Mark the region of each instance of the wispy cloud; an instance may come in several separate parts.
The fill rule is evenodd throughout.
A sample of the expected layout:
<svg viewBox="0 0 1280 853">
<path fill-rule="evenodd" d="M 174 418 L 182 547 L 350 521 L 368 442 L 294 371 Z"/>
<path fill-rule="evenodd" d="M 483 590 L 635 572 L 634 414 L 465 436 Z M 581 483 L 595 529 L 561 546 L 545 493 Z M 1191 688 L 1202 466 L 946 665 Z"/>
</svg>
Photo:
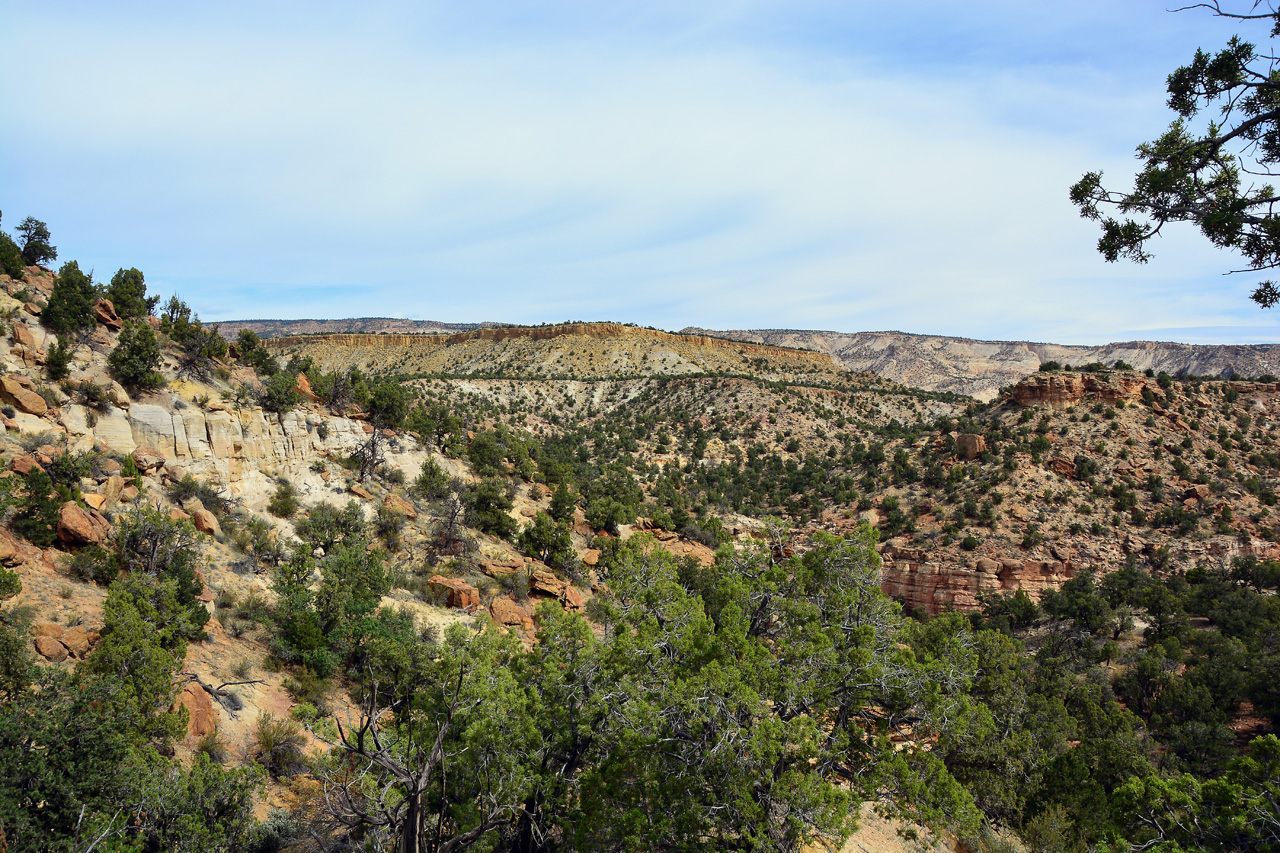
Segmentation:
<svg viewBox="0 0 1280 853">
<path fill-rule="evenodd" d="M 1204 18 L 1118 4 L 922 3 L 903 12 L 863 4 L 743 2 L 696 4 L 509 3 L 320 5 L 223 5 L 201 9 L 155 4 L 49 4 L 4 13 L 17 37 L 0 60 L 0 109 L 26 119 L 0 137 L 5 211 L 48 220 L 63 252 L 103 271 L 139 265 L 155 288 L 180 291 L 206 318 L 399 315 L 451 320 L 540 321 L 599 316 L 662 326 L 886 328 L 985 337 L 1097 342 L 1147 328 L 1155 338 L 1200 327 L 1236 328 L 1254 340 L 1269 327 L 1243 300 L 1251 282 L 1221 279 L 1231 261 L 1188 234 L 1171 234 L 1148 267 L 1105 266 L 1092 248 L 1097 236 L 1066 201 L 1066 188 L 1087 168 L 1125 175 L 1132 145 L 1163 127 L 1161 80 L 1198 42 L 1222 38 Z"/>
</svg>

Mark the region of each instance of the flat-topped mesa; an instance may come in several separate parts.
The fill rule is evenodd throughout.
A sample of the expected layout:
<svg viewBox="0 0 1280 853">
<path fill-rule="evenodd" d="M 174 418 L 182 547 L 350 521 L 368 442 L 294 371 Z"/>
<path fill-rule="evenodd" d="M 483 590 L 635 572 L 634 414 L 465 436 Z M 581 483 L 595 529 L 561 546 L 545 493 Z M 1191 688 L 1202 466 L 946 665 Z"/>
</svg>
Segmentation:
<svg viewBox="0 0 1280 853">
<path fill-rule="evenodd" d="M 263 340 L 264 345 L 274 349 L 319 343 L 350 347 L 426 347 L 435 348 L 478 340 L 499 341 L 513 339 L 545 340 L 574 335 L 599 339 L 637 337 L 646 337 L 664 341 L 677 341 L 704 347 L 728 349 L 745 354 L 797 359 L 828 367 L 836 366 L 830 355 L 818 351 L 738 341 L 705 335 L 678 334 L 616 323 L 584 323 L 543 326 L 523 326 L 488 328 L 448 335 L 428 334 L 336 334 L 280 337 Z"/>
</svg>

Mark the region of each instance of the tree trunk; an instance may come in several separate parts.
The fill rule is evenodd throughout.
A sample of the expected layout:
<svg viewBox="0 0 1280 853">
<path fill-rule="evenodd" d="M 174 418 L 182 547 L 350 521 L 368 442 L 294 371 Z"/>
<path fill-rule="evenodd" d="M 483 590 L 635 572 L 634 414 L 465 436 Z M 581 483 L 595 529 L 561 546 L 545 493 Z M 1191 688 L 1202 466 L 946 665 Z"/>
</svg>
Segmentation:
<svg viewBox="0 0 1280 853">
<path fill-rule="evenodd" d="M 407 814 L 402 830 L 400 848 L 400 853 L 418 853 L 421 823 L 421 795 L 417 794 L 409 798 Z"/>
</svg>

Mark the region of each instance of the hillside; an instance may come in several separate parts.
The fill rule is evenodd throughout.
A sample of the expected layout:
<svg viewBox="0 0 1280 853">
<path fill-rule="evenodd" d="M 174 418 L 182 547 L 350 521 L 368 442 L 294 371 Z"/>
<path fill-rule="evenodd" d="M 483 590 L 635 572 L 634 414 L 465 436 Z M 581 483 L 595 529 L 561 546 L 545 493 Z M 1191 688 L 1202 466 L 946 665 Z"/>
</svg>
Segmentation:
<svg viewBox="0 0 1280 853">
<path fill-rule="evenodd" d="M 823 352 L 611 324 L 487 328 L 435 335 L 354 334 L 222 339 L 178 305 L 124 322 L 103 298 L 73 314 L 56 290 L 89 280 L 30 266 L 21 281 L 0 275 L 0 507 L 0 741 L 20 748 L 0 750 L 0 830 L 11 851 L 74 838 L 85 813 L 103 836 L 153 849 L 288 851 L 393 847 L 407 830 L 406 801 L 446 803 L 413 830 L 424 842 L 551 852 L 572 836 L 581 850 L 659 849 L 769 837 L 769 850 L 883 849 L 895 831 L 987 851 L 1069 837 L 1083 845 L 1152 839 L 1147 813 L 1168 807 L 1157 796 L 1112 800 L 1115 789 L 1161 778 L 1204 787 L 1234 773 L 1229 825 L 1266 797 L 1252 770 L 1278 753 L 1279 673 L 1280 496 L 1280 386 L 1272 382 L 1207 381 L 1125 369 L 1035 371 L 985 403 L 842 369 Z M 70 316 L 80 324 L 58 339 L 47 326 Z"/>
<path fill-rule="evenodd" d="M 1119 359 L 1141 370 L 1149 369 L 1174 375 L 1223 376 L 1237 375 L 1249 377 L 1280 374 L 1280 345 L 1197 345 L 1163 342 L 1130 342 L 1091 347 L 1027 342 L 981 341 L 964 338 L 896 332 L 865 332 L 851 333 L 776 329 L 717 331 L 688 327 L 682 333 L 713 335 L 747 341 L 813 349 L 828 354 L 847 370 L 872 372 L 900 383 L 925 390 L 946 391 L 986 401 L 994 398 L 1000 389 L 1037 370 L 1041 362 L 1052 361 L 1080 366 L 1097 361 L 1111 366 Z"/>
</svg>

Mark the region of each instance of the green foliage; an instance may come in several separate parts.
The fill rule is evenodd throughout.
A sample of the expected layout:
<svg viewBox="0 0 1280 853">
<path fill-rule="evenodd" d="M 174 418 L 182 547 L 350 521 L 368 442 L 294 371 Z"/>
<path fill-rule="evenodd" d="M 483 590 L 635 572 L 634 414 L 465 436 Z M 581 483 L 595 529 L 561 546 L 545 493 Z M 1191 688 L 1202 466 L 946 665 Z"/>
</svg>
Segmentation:
<svg viewBox="0 0 1280 853">
<path fill-rule="evenodd" d="M 50 244 L 51 235 L 45 223 L 28 216 L 18 225 L 17 232 L 20 239 L 20 246 L 23 263 L 27 265 L 40 265 L 57 258 L 57 249 Z"/>
<path fill-rule="evenodd" d="M 184 369 L 203 377 L 209 373 L 213 365 L 213 359 L 223 359 L 228 351 L 228 344 L 218 331 L 218 326 L 205 327 L 197 315 L 193 315 L 189 306 L 175 294 L 169 300 L 161 314 L 161 330 L 182 349 Z"/>
<path fill-rule="evenodd" d="M 177 606 L 184 609 L 185 615 L 181 620 L 175 616 L 167 630 L 178 632 L 185 639 L 197 639 L 203 636 L 201 628 L 208 619 L 208 612 L 198 598 L 204 587 L 195 574 L 204 560 L 199 535 L 188 520 L 173 520 L 159 510 L 137 505 L 131 512 L 117 519 L 115 544 L 120 567 L 132 575 L 160 582 L 171 582 Z"/>
<path fill-rule="evenodd" d="M 297 535 L 313 549 L 318 547 L 328 553 L 338 542 L 353 543 L 363 540 L 367 533 L 367 525 L 357 503 L 352 500 L 341 511 L 326 502 L 318 503 L 311 507 L 306 516 L 295 524 Z"/>
<path fill-rule="evenodd" d="M 14 240 L 5 233 L 0 232 L 0 272 L 7 275 L 16 280 L 22 280 L 25 275 L 25 266 L 20 248 Z"/>
<path fill-rule="evenodd" d="M 422 464 L 419 475 L 415 479 L 412 486 L 412 491 L 424 499 L 432 501 L 442 498 L 450 489 L 450 479 L 448 475 L 434 458 L 428 457 Z"/>
<path fill-rule="evenodd" d="M 274 374 L 264 383 L 261 391 L 258 396 L 258 402 L 264 410 L 278 414 L 293 410 L 301 401 L 301 396 L 297 389 L 296 378 L 282 371 Z"/>
<path fill-rule="evenodd" d="M 562 481 L 556 488 L 552 495 L 549 511 L 550 516 L 556 521 L 566 523 L 572 520 L 575 508 L 575 503 L 566 483 Z"/>
<path fill-rule="evenodd" d="M 467 525 L 500 538 L 509 539 L 517 533 L 517 523 L 510 513 L 514 506 L 506 484 L 496 477 L 489 477 L 467 487 L 463 496 L 467 509 Z"/>
<path fill-rule="evenodd" d="M 568 527 L 555 521 L 550 515 L 544 512 L 538 512 L 534 519 L 520 531 L 518 545 L 525 553 L 538 559 L 550 566 L 563 567 L 569 564 L 576 556 L 572 544 Z"/>
<path fill-rule="evenodd" d="M 267 506 L 268 512 L 277 517 L 287 519 L 291 518 L 296 514 L 299 504 L 295 488 L 289 482 L 280 482 Z"/>
<path fill-rule="evenodd" d="M 154 332 L 148 324 L 143 321 L 134 320 L 126 323 L 119 334 L 116 346 L 108 358 L 108 363 L 117 380 L 127 388 L 146 390 L 158 388 L 164 384 L 164 379 L 157 369 L 161 362 L 161 351 Z"/>
<path fill-rule="evenodd" d="M 41 314 L 41 322 L 47 327 L 60 335 L 73 336 L 82 331 L 93 328 L 96 319 L 92 306 L 99 293 L 90 276 L 81 271 L 76 261 L 68 261 L 59 270 L 47 304 Z"/>
<path fill-rule="evenodd" d="M 241 328 L 238 333 L 236 341 L 236 347 L 241 361 L 253 367 L 256 373 L 261 376 L 271 377 L 280 372 L 280 367 L 277 361 L 261 343 L 259 336 L 249 328 Z M 295 373 L 291 370 L 289 375 L 297 377 Z"/>
<path fill-rule="evenodd" d="M 1101 223 L 1098 251 L 1111 263 L 1123 257 L 1141 264 L 1150 259 L 1148 243 L 1169 222 L 1192 222 L 1214 246 L 1239 250 L 1252 270 L 1270 269 L 1280 263 L 1280 242 L 1270 206 L 1271 187 L 1252 184 L 1251 175 L 1269 173 L 1280 156 L 1280 149 L 1272 143 L 1280 127 L 1270 96 L 1269 48 L 1261 50 L 1234 35 L 1216 54 L 1198 50 L 1191 62 L 1167 76 L 1168 104 L 1177 116 L 1160 138 L 1137 147 L 1142 167 L 1131 192 L 1111 191 L 1102 186 L 1102 172 L 1088 172 L 1071 189 L 1071 199 L 1085 217 Z M 1271 10 L 1244 9 L 1245 14 L 1222 10 L 1217 3 L 1208 6 L 1222 16 L 1264 23 L 1275 39 L 1280 18 Z M 1266 309 L 1280 301 L 1280 291 L 1270 280 L 1259 283 L 1251 298 Z M 1203 113 L 1214 116 L 1199 127 L 1192 123 Z M 1124 219 L 1104 214 L 1103 209 L 1113 207 Z"/>
<path fill-rule="evenodd" d="M 393 381 L 381 381 L 371 387 L 365 406 L 371 422 L 378 428 L 400 429 L 404 424 L 409 410 L 411 393 L 408 387 Z"/>
<path fill-rule="evenodd" d="M 56 529 L 63 498 L 55 491 L 53 481 L 48 474 L 36 467 L 23 477 L 23 489 L 17 505 L 17 510 L 10 522 L 11 529 L 38 547 L 50 547 L 57 539 Z"/>
<path fill-rule="evenodd" d="M 66 344 L 62 337 L 58 337 L 46 352 L 46 374 L 50 380 L 56 381 L 66 378 L 69 374 L 74 348 Z"/>
<path fill-rule="evenodd" d="M 159 302 L 159 296 L 147 297 L 144 273 L 134 267 L 126 271 L 122 268 L 115 273 L 106 289 L 105 295 L 112 303 L 118 316 L 124 319 L 139 319 L 144 318 L 151 313 Z"/>
</svg>

